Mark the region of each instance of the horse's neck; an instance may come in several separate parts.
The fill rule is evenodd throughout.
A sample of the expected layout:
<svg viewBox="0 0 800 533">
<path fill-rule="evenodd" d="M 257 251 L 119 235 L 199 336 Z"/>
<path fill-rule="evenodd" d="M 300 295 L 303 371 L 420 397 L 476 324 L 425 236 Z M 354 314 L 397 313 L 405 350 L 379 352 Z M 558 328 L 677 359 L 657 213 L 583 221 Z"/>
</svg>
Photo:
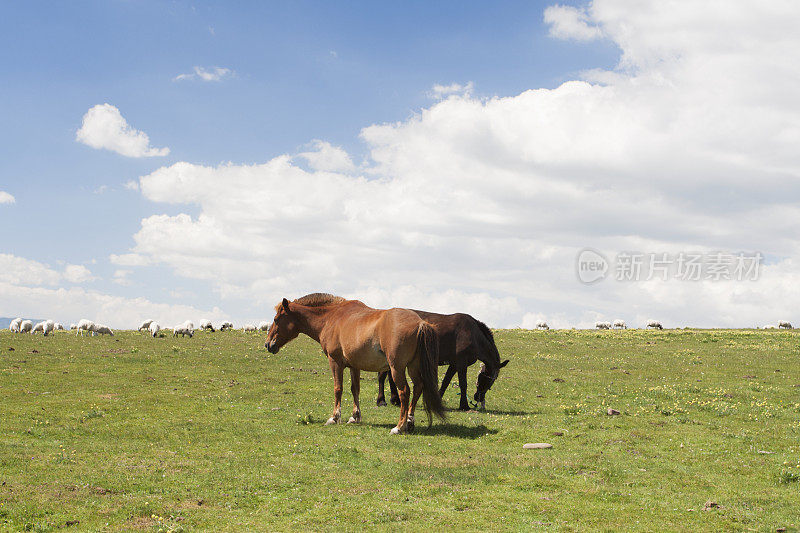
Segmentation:
<svg viewBox="0 0 800 533">
<path fill-rule="evenodd" d="M 316 341 L 320 343 L 320 335 L 326 324 L 328 309 L 321 307 L 311 307 L 299 306 L 296 310 L 303 319 L 300 325 L 302 332 Z"/>
</svg>

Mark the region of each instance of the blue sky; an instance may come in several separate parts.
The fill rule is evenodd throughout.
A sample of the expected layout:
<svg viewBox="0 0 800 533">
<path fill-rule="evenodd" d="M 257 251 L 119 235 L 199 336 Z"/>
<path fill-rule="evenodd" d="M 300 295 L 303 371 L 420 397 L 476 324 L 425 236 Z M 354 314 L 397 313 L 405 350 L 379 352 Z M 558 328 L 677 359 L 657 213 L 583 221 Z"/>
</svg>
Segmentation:
<svg viewBox="0 0 800 533">
<path fill-rule="evenodd" d="M 172 305 L 187 304 L 204 311 L 218 306 L 224 315 L 238 318 L 264 314 L 265 306 L 223 296 L 225 285 L 248 286 L 239 278 L 217 285 L 195 272 L 187 274 L 188 262 L 150 257 L 151 266 L 130 269 L 128 285 L 114 283 L 112 274 L 122 268 L 108 257 L 133 250 L 143 220 L 151 216 L 189 214 L 194 222 L 209 209 L 205 201 L 176 198 L 175 204 L 154 200 L 154 194 L 124 188 L 124 184 L 180 162 L 212 167 L 228 161 L 237 166 L 267 163 L 279 155 L 305 152 L 316 138 L 344 150 L 367 179 L 403 179 L 400 169 L 381 169 L 372 144 L 360 136 L 363 129 L 375 124 L 410 124 L 430 110 L 449 107 L 431 93 L 434 85 L 472 84 L 473 90 L 454 96 L 481 105 L 495 97 L 512 99 L 530 89 L 548 89 L 554 97 L 564 81 L 587 80 L 597 88 L 649 78 L 652 63 L 675 61 L 673 53 L 658 58 L 659 50 L 679 47 L 686 57 L 705 54 L 702 39 L 654 46 L 635 37 L 652 32 L 647 23 L 605 5 L 567 2 L 572 7 L 545 23 L 544 12 L 553 2 L 503 2 L 492 4 L 455 2 L 413 3 L 247 2 L 118 2 L 5 3 L 0 21 L 0 62 L 3 66 L 0 96 L 4 126 L 0 131 L 0 189 L 14 196 L 15 204 L 0 206 L 0 225 L 4 230 L 0 252 L 58 268 L 65 264 L 86 265 L 94 279 L 76 284 L 90 291 Z M 479 294 L 500 300 L 513 296 L 516 315 L 496 319 L 509 325 L 528 312 L 551 314 L 578 322 L 587 320 L 585 311 L 552 295 L 543 300 L 472 280 L 467 286 L 431 277 L 421 298 L 451 309 Z M 106 103 L 114 105 L 132 128 L 147 133 L 152 147 L 170 147 L 169 156 L 131 158 L 76 142 L 76 132 L 89 108 Z M 611 252 L 629 244 L 619 239 L 637 237 L 655 251 L 690 244 L 730 249 L 755 249 L 753 242 L 676 238 L 627 228 L 584 245 L 608 246 Z M 536 161 L 523 176 L 546 173 L 551 184 L 567 178 L 589 189 L 606 186 L 583 161 L 563 161 L 557 163 Z M 331 284 L 355 295 L 384 290 L 377 278 L 363 287 L 351 280 L 363 275 L 353 272 L 351 278 L 318 279 L 320 290 Z M 528 257 L 506 270 L 483 272 L 468 268 L 460 277 L 508 278 L 525 270 Z M 229 69 L 219 82 L 175 78 L 197 67 Z M 631 160 L 599 173 L 626 174 L 622 182 L 653 180 L 644 169 L 627 174 Z M 658 70 L 678 85 L 694 81 L 678 62 L 674 69 Z M 416 282 L 400 272 L 386 286 L 400 289 Z M 627 80 L 590 80 L 585 72 L 595 69 Z M 576 120 L 572 105 L 554 111 L 563 123 Z M 764 252 L 788 258 L 794 249 L 778 244 Z M 588 216 L 576 236 L 592 235 L 597 224 Z M 508 238 L 519 233 L 514 224 L 496 230 Z M 461 294 L 450 304 L 441 296 L 451 289 Z M 431 239 L 440 239 L 447 223 L 430 231 Z M 675 211 L 699 199 L 676 199 Z M 633 64 L 619 65 L 623 51 L 635 59 Z M 585 38 L 584 28 L 599 28 L 597 37 Z M 372 243 L 366 247 L 378 256 L 384 244 Z M 284 264 L 264 261 L 271 268 L 289 268 Z M 557 295 L 559 275 L 549 281 Z M 334 258 L 331 263 L 341 272 L 343 261 Z M 536 236 L 536 246 L 545 249 L 549 245 Z M 631 34 L 616 33 L 627 22 Z M 274 272 L 269 287 L 281 286 Z M 482 162 L 495 161 L 495 154 L 487 153 Z M 687 20 L 675 16 L 675 29 Z M 204 255 L 200 249 L 179 254 Z M 313 275 L 301 284 L 314 286 Z M 175 252 L 167 242 L 163 254 Z M 607 312 L 594 303 L 595 313 Z M 391 303 L 385 294 L 378 303 Z M 438 180 L 434 171 L 425 179 Z"/>
</svg>

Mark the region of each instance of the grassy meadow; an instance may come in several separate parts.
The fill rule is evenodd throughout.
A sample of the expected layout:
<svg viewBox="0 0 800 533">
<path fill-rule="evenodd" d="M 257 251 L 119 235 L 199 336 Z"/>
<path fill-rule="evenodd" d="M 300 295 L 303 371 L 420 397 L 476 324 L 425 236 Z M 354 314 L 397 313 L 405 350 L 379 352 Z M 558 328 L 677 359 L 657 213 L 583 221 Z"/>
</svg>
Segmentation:
<svg viewBox="0 0 800 533">
<path fill-rule="evenodd" d="M 376 375 L 367 373 L 362 381 L 362 425 L 322 426 L 332 410 L 332 379 L 318 345 L 303 336 L 272 356 L 263 348 L 264 334 L 198 332 L 194 338 L 153 338 L 133 332 L 93 338 L 62 332 L 46 338 L 0 332 L 0 531 L 302 531 L 306 530 L 557 531 L 767 531 L 800 529 L 800 352 L 797 333 L 786 331 L 718 330 L 538 331 L 504 330 L 495 332 L 499 351 L 510 363 L 487 396 L 487 412 L 452 412 L 428 430 L 421 415 L 414 435 L 389 436 L 398 416 L 397 407 L 375 407 Z M 347 376 L 342 413 L 346 421 L 352 405 Z M 551 442 L 552 449 L 522 450 L 526 442 Z M 451 384 L 444 401 L 456 407 L 458 387 Z M 470 396 L 474 391 L 477 364 L 470 371 Z"/>
</svg>

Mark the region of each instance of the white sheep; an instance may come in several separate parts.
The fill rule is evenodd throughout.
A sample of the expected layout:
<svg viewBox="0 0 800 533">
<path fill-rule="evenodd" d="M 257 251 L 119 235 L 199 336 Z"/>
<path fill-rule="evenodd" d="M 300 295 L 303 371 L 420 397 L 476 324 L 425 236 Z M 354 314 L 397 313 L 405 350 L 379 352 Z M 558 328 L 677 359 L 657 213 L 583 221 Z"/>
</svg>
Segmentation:
<svg viewBox="0 0 800 533">
<path fill-rule="evenodd" d="M 32 321 L 28 320 L 23 320 L 20 324 L 20 332 L 24 333 L 28 332 L 29 333 L 33 330 L 33 325 Z"/>
<path fill-rule="evenodd" d="M 627 329 L 627 326 L 624 320 L 620 319 L 616 319 L 613 323 L 613 328 L 616 329 Z"/>
<path fill-rule="evenodd" d="M 73 323 L 72 324 L 71 322 L 69 330 L 70 329 L 71 330 L 76 330 L 77 328 L 77 324 Z"/>
<path fill-rule="evenodd" d="M 54 330 L 55 323 L 51 320 L 46 320 L 40 322 L 33 326 L 31 333 L 34 334 L 38 332 L 42 332 L 45 337 Z"/>
<path fill-rule="evenodd" d="M 256 331 L 256 327 L 254 325 L 250 324 L 245 324 L 242 329 L 243 331 L 247 332 L 252 331 Z"/>
<path fill-rule="evenodd" d="M 264 331 L 268 331 L 270 327 L 270 323 L 266 321 L 260 321 L 258 325 L 258 330 Z"/>
<path fill-rule="evenodd" d="M 98 324 L 94 324 L 92 328 L 93 333 L 105 335 L 109 335 L 113 336 L 114 334 L 112 330 L 107 326 Z"/>
<path fill-rule="evenodd" d="M 600 321 L 596 322 L 595 327 L 598 329 L 611 329 L 611 323 L 609 322 Z"/>
<path fill-rule="evenodd" d="M 193 335 L 193 328 L 188 327 L 185 322 L 184 324 L 176 326 L 173 330 L 173 335 L 175 338 L 179 334 L 184 337 L 187 335 L 191 338 Z"/>
<path fill-rule="evenodd" d="M 15 318 L 15 319 L 11 321 L 9 325 L 9 329 L 10 331 L 15 333 L 19 333 L 20 329 L 20 324 L 22 323 L 22 319 L 20 318 Z"/>
<path fill-rule="evenodd" d="M 222 323 L 219 329 L 221 330 L 219 331 L 224 331 L 228 329 L 233 329 L 233 325 L 231 322 L 227 321 L 226 321 Z"/>
<path fill-rule="evenodd" d="M 542 320 L 541 320 L 536 323 L 536 329 L 545 330 L 549 330 L 550 328 L 546 321 Z"/>
<path fill-rule="evenodd" d="M 44 333 L 45 329 L 45 321 L 41 321 L 41 322 L 36 323 L 33 327 L 31 331 L 32 334 L 37 334 L 35 333 L 40 332 Z"/>
<path fill-rule="evenodd" d="M 149 331 L 151 324 L 155 321 L 152 319 L 147 319 L 149 320 L 144 320 L 140 325 L 138 329 L 138 331 Z"/>
<path fill-rule="evenodd" d="M 193 331 L 195 328 L 193 322 L 190 320 L 186 320 L 183 324 L 183 326 Z"/>
<path fill-rule="evenodd" d="M 793 328 L 790 322 L 786 321 L 781 321 L 778 323 L 778 327 L 782 329 L 793 329 Z"/>
<path fill-rule="evenodd" d="M 647 325 L 647 328 L 652 328 L 662 330 L 663 328 L 662 324 L 659 321 L 655 320 L 650 320 Z"/>
<path fill-rule="evenodd" d="M 155 321 L 151 321 L 149 325 L 149 331 L 153 338 L 157 337 L 161 329 L 160 325 Z"/>
<path fill-rule="evenodd" d="M 60 331 L 64 330 L 64 328 L 63 324 L 59 323 L 55 323 L 54 328 L 56 331 Z"/>
<path fill-rule="evenodd" d="M 204 319 L 200 321 L 200 329 L 203 330 L 209 330 L 214 333 L 215 329 L 210 320 Z"/>
<path fill-rule="evenodd" d="M 94 322 L 90 320 L 86 319 L 81 319 L 76 327 L 76 336 L 79 335 L 83 336 L 84 332 L 89 332 L 94 336 Z"/>
</svg>

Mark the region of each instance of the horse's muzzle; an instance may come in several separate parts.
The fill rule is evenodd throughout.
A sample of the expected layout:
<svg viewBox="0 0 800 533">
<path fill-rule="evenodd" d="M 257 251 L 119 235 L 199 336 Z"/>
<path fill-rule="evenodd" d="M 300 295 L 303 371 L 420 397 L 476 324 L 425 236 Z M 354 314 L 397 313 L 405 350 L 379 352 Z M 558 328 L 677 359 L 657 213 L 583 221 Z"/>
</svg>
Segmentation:
<svg viewBox="0 0 800 533">
<path fill-rule="evenodd" d="M 269 353 L 274 354 L 278 353 L 279 349 L 277 346 L 277 344 L 274 340 L 271 342 L 265 343 L 265 347 L 266 347 Z"/>
</svg>

